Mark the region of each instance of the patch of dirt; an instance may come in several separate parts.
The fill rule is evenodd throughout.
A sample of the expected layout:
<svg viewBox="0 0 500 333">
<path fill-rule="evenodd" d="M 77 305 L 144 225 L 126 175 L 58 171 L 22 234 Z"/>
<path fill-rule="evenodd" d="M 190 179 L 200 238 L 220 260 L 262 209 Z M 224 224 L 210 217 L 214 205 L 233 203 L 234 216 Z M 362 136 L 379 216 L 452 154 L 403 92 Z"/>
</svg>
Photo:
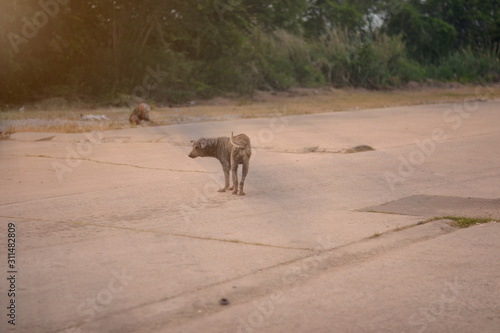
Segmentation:
<svg viewBox="0 0 500 333">
<path fill-rule="evenodd" d="M 7 140 L 11 137 L 10 136 L 9 134 L 6 134 L 1 131 L 0 132 L 0 140 Z"/>
<path fill-rule="evenodd" d="M 204 103 L 204 104 L 218 106 L 226 106 L 235 105 L 235 101 L 233 99 L 221 97 L 216 97 L 212 99 Z"/>
<path fill-rule="evenodd" d="M 369 91 L 365 89 L 335 89 L 330 87 L 316 88 L 292 88 L 286 91 L 255 91 L 251 97 L 217 97 L 210 100 L 194 101 L 185 105 L 173 106 L 158 106 L 153 108 L 151 114 L 153 125 L 160 126 L 183 123 L 215 121 L 239 118 L 243 119 L 261 117 L 287 116 L 340 111 L 354 111 L 366 109 L 442 103 L 453 103 L 476 99 L 487 100 L 500 97 L 500 83 L 490 87 L 476 86 L 464 86 L 457 83 L 440 83 L 431 80 L 423 83 L 410 82 L 407 87 L 398 90 L 376 91 Z M 81 102 L 69 103 L 64 98 L 51 98 L 32 105 L 12 107 L 0 113 L 0 131 L 6 134 L 8 127 L 14 132 L 82 132 L 96 130 L 110 130 L 130 127 L 128 120 L 132 107 L 101 107 L 96 109 L 91 105 L 84 106 Z M 105 122 L 101 121 L 81 122 L 80 114 L 96 114 L 111 119 Z"/>
<path fill-rule="evenodd" d="M 348 149 L 342 152 L 346 154 L 356 153 L 360 152 L 371 151 L 376 150 L 370 146 L 366 145 L 359 145 Z"/>
<path fill-rule="evenodd" d="M 285 91 L 254 91 L 252 97 L 252 101 L 257 102 L 275 102 L 284 98 L 302 97 L 322 95 L 328 94 L 332 92 L 332 89 L 328 88 L 304 88 L 294 87 L 296 88 L 291 88 Z"/>
</svg>

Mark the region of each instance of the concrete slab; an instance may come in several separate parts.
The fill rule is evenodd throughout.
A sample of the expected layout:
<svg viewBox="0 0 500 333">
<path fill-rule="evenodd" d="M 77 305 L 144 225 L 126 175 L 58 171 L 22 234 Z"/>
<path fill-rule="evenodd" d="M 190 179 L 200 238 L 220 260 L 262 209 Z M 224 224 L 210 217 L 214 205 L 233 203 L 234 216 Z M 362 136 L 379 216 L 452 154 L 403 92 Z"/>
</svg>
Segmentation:
<svg viewBox="0 0 500 333">
<path fill-rule="evenodd" d="M 361 209 L 360 211 L 369 211 L 408 215 L 413 215 L 435 217 L 445 217 L 449 216 L 460 217 L 485 218 L 500 219 L 500 199 L 467 198 L 423 195 L 416 195 L 373 207 Z"/>
<path fill-rule="evenodd" d="M 233 277 L 243 275 L 305 255 L 310 251 L 284 249 L 240 243 L 172 236 L 167 234 L 124 228 L 110 228 L 80 224 L 16 219 L 1 219 L 2 228 L 11 222 L 17 226 L 19 281 L 18 313 L 24 318 L 30 318 L 28 327 L 22 324 L 28 321 L 19 319 L 21 330 L 47 332 L 68 326 L 73 322 L 81 324 L 88 320 L 148 304 L 161 302 Z M 2 244 L 6 243 L 5 234 L 2 234 Z M 27 241 L 36 237 L 38 242 Z"/>
<path fill-rule="evenodd" d="M 450 233 L 405 247 L 364 261 L 353 259 L 350 265 L 330 268 L 299 286 L 288 288 L 278 287 L 264 296 L 247 303 L 236 305 L 212 315 L 203 316 L 168 330 L 160 328 L 153 332 L 245 332 L 440 332 L 497 332 L 500 325 L 500 266 L 496 258 L 500 253 L 497 236 L 500 231 L 499 222 Z"/>
<path fill-rule="evenodd" d="M 267 119 L 252 119 L 141 128 L 85 134 L 14 134 L 11 140 L 0 141 L 0 228 L 7 231 L 9 222 L 17 225 L 19 325 L 15 329 L 20 332 L 140 331 L 146 327 L 152 331 L 167 331 L 188 326 L 195 312 L 202 311 L 207 324 L 220 310 L 204 310 L 235 285 L 242 306 L 260 296 L 273 270 L 301 265 L 318 252 L 340 255 L 344 247 L 365 242 L 380 234 L 395 235 L 391 230 L 404 230 L 422 221 L 424 217 L 362 212 L 356 210 L 419 194 L 496 199 L 500 183 L 500 161 L 499 100 L 486 103 L 427 106 L 345 112 Z M 189 159 L 190 140 L 203 136 L 229 135 L 231 131 L 249 134 L 254 148 L 244 198 L 216 192 L 223 180 L 221 167 L 216 159 Z M 371 145 L 376 150 L 352 154 L 335 153 L 360 144 Z M 6 254 L 6 232 L 0 232 L 0 253 Z M 374 286 L 370 293 L 382 296 L 384 290 Z M 0 321 L 1 331 L 11 328 L 6 321 Z M 0 297 L 0 307 L 6 308 L 7 297 Z M 308 281 L 294 286 L 299 290 L 308 287 Z M 394 283 L 397 288 L 399 271 L 394 269 Z M 175 316 L 168 324 L 161 318 Z M 357 297 L 352 305 L 364 304 Z M 316 289 L 316 295 L 329 292 Z M 431 234 L 442 234 L 438 227 Z M 318 270 L 313 276 L 323 276 Z M 344 276 L 344 286 L 350 283 Z M 361 281 L 362 271 L 356 275 Z"/>
</svg>

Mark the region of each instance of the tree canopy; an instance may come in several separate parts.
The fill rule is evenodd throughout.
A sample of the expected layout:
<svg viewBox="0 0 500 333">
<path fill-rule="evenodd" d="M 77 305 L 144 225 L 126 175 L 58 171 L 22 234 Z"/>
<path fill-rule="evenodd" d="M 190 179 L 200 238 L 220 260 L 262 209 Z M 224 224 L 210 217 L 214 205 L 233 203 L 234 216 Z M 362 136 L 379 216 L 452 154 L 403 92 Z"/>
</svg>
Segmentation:
<svg viewBox="0 0 500 333">
<path fill-rule="evenodd" d="M 94 0 L 79 1 L 58 0 L 19 0 L 0 2 L 0 101 L 11 103 L 53 96 L 73 98 L 93 98 L 104 101 L 123 95 L 132 95 L 138 98 L 174 101 L 229 92 L 247 93 L 255 89 L 282 89 L 291 85 L 328 84 L 376 87 L 399 84 L 411 78 L 422 76 L 419 66 L 436 65 L 453 54 L 465 50 L 471 54 L 488 54 L 488 61 L 498 63 L 500 36 L 500 2 L 496 0 L 387 0 L 376 2 L 365 0 Z M 498 65 L 484 75 L 494 78 Z M 376 78 L 366 78 L 371 71 L 377 74 Z M 374 71 L 377 67 L 384 68 L 385 73 Z"/>
</svg>

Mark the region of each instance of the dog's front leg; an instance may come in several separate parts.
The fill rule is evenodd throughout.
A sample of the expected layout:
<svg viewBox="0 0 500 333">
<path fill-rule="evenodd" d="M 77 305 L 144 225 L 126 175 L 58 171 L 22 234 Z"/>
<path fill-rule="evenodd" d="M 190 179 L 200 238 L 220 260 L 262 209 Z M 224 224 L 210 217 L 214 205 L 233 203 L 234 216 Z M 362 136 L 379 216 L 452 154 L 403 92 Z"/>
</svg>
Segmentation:
<svg viewBox="0 0 500 333">
<path fill-rule="evenodd" d="M 218 190 L 218 192 L 224 192 L 229 188 L 229 190 L 232 190 L 232 188 L 230 188 L 229 187 L 229 181 L 230 165 L 228 164 L 222 164 L 222 166 L 224 174 L 225 179 L 225 183 L 224 187 Z"/>
<path fill-rule="evenodd" d="M 246 176 L 247 176 L 249 168 L 249 159 L 246 157 L 244 160 L 242 168 L 242 176 L 241 180 L 239 184 L 239 195 L 245 195 L 243 188 Z"/>
</svg>

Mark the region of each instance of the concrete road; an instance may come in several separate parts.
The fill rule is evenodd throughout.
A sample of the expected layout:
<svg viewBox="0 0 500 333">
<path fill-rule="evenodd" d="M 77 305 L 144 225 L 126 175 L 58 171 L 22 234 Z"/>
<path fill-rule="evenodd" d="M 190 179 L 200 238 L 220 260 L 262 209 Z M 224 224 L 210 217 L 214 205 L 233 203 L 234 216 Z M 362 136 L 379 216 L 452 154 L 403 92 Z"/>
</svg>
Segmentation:
<svg viewBox="0 0 500 333">
<path fill-rule="evenodd" d="M 474 332 L 497 332 L 500 325 L 500 224 L 492 223 L 461 230 L 450 227 L 447 220 L 428 221 L 429 217 L 365 212 L 360 210 L 417 194 L 498 199 L 500 184 L 500 101 L 475 101 L 462 103 L 191 124 L 162 127 L 146 127 L 84 134 L 18 133 L 0 144 L 0 245 L 3 279 L 1 284 L 1 331 L 28 332 Z M 189 159 L 190 139 L 231 135 L 231 131 L 248 135 L 252 140 L 253 154 L 243 196 L 216 192 L 224 180 L 219 162 L 211 158 Z M 8 266 L 8 243 L 15 237 L 15 262 Z M 358 145 L 369 145 L 375 150 L 350 154 L 343 152 Z M 13 287 L 16 296 L 7 296 Z M 14 299 L 15 309 L 7 309 Z M 220 304 L 223 297 L 229 304 Z"/>
</svg>

